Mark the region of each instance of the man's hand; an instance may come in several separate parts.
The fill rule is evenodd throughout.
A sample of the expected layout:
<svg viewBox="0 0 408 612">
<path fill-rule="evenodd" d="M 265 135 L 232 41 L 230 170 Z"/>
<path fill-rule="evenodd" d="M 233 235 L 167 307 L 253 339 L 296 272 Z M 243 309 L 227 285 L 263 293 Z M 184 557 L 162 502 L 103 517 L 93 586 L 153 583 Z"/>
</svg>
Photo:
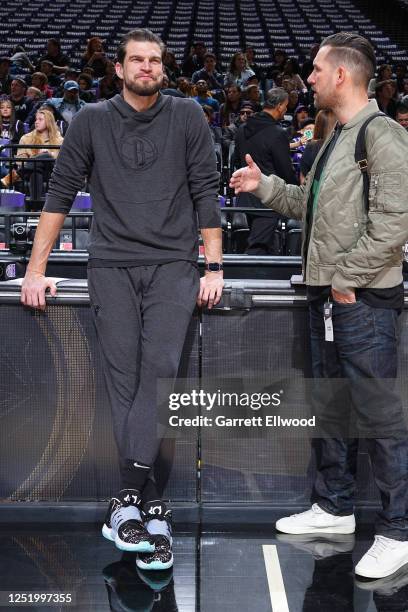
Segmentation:
<svg viewBox="0 0 408 612">
<path fill-rule="evenodd" d="M 222 272 L 206 272 L 204 276 L 200 280 L 200 288 L 197 300 L 197 305 L 200 307 L 208 307 L 209 310 L 220 301 L 224 284 L 223 276 Z"/>
<path fill-rule="evenodd" d="M 356 302 L 355 293 L 354 291 L 346 294 L 341 293 L 332 288 L 331 293 L 332 291 L 332 296 L 334 301 L 339 302 L 337 303 L 351 304 Z"/>
<path fill-rule="evenodd" d="M 230 182 L 230 187 L 234 189 L 236 194 L 243 192 L 253 192 L 259 185 L 261 177 L 261 172 L 259 168 L 255 163 L 250 155 L 248 153 L 245 157 L 247 167 L 235 171 L 231 177 Z"/>
<path fill-rule="evenodd" d="M 54 282 L 49 278 L 38 272 L 30 272 L 28 269 L 22 284 L 21 297 L 21 301 L 24 305 L 41 310 L 45 310 L 46 305 L 45 294 L 46 290 L 50 289 L 51 296 L 55 297 L 57 293 L 57 288 Z"/>
</svg>

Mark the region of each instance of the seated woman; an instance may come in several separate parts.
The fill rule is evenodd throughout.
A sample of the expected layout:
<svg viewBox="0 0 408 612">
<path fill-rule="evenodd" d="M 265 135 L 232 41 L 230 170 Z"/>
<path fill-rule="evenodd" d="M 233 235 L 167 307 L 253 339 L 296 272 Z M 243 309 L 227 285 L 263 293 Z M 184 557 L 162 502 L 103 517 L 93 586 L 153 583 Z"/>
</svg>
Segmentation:
<svg viewBox="0 0 408 612">
<path fill-rule="evenodd" d="M 15 118 L 15 114 L 14 105 L 7 96 L 0 96 L 0 144 L 4 145 L 13 143 L 17 144 L 25 132 L 25 127 L 23 122 Z M 0 155 L 0 177 L 3 187 L 9 187 L 11 182 L 10 173 L 10 164 L 6 162 L 6 159 L 10 157 L 10 149 L 8 148 L 2 151 Z"/>
<path fill-rule="evenodd" d="M 47 149 L 47 145 L 62 145 L 63 138 L 55 122 L 54 116 L 51 111 L 43 107 L 36 112 L 35 126 L 34 130 L 24 135 L 21 139 L 19 144 L 24 145 L 43 145 L 42 149 L 19 149 L 18 158 L 26 158 L 33 161 L 30 161 L 19 164 L 23 178 L 29 178 L 29 193 L 33 204 L 40 204 L 45 192 L 44 187 L 44 182 L 47 182 L 51 174 L 53 168 L 54 162 L 58 155 L 60 149 Z"/>
<path fill-rule="evenodd" d="M 87 47 L 85 52 L 81 59 L 80 66 L 81 72 L 85 72 L 84 67 L 91 67 L 94 71 L 94 76 L 97 78 L 101 78 L 105 76 L 106 66 L 108 59 L 103 48 L 102 40 L 98 37 L 94 36 L 87 41 Z"/>
<path fill-rule="evenodd" d="M 307 143 L 300 161 L 300 183 L 303 184 L 308 173 L 312 167 L 319 151 L 325 141 L 332 131 L 336 122 L 335 114 L 330 110 L 325 110 L 321 109 L 316 116 L 313 134 L 313 138 Z"/>
<path fill-rule="evenodd" d="M 224 81 L 224 86 L 229 87 L 232 85 L 237 85 L 241 87 L 246 87 L 248 80 L 255 75 L 254 71 L 249 68 L 247 60 L 245 54 L 241 52 L 236 52 L 232 57 L 230 63 L 229 70 L 226 75 Z"/>
</svg>

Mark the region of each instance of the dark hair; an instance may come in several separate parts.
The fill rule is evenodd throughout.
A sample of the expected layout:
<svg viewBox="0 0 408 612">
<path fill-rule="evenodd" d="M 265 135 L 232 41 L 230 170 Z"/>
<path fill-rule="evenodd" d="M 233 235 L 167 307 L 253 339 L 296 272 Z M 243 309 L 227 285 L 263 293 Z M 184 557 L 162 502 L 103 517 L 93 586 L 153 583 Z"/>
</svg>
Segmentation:
<svg viewBox="0 0 408 612">
<path fill-rule="evenodd" d="M 401 114 L 407 114 L 408 112 L 408 99 L 406 104 L 402 102 L 399 102 L 396 107 L 396 114 L 400 113 Z"/>
<path fill-rule="evenodd" d="M 209 58 L 211 58 L 215 60 L 216 62 L 216 57 L 214 53 L 208 52 L 204 55 L 204 61 Z"/>
<path fill-rule="evenodd" d="M 79 74 L 77 81 L 82 80 L 86 81 L 88 90 L 92 88 L 93 83 L 93 79 L 92 78 L 89 74 L 85 73 L 80 73 L 82 74 Z"/>
<path fill-rule="evenodd" d="M 129 41 L 144 42 L 149 42 L 157 44 L 161 48 L 162 57 L 164 54 L 166 49 L 165 45 L 159 36 L 154 33 L 149 29 L 145 28 L 137 28 L 130 31 L 124 36 L 119 45 L 116 52 L 118 62 L 123 65 L 124 60 L 126 55 L 126 48 Z"/>
<path fill-rule="evenodd" d="M 299 126 L 300 129 L 304 129 L 307 125 L 310 125 L 315 124 L 315 119 L 311 117 L 308 117 L 302 121 Z"/>
<path fill-rule="evenodd" d="M 54 44 L 58 49 L 60 53 L 61 50 L 61 44 L 59 39 L 53 38 L 49 38 L 51 39 L 48 39 L 47 43 L 51 43 Z"/>
<path fill-rule="evenodd" d="M 320 48 L 327 46 L 331 47 L 330 55 L 331 61 L 338 63 L 344 62 L 352 71 L 355 82 L 367 87 L 370 80 L 374 76 L 376 64 L 376 60 L 374 50 L 370 42 L 366 39 L 358 34 L 343 32 L 339 32 L 325 38 L 320 45 Z"/>
<path fill-rule="evenodd" d="M 292 74 L 298 74 L 300 71 L 299 63 L 298 63 L 297 59 L 293 57 L 289 57 L 286 61 L 284 67 L 284 71 L 283 69 L 284 74 L 289 74 L 291 73 L 287 72 L 287 67 L 288 63 L 291 65 L 292 69 Z"/>
<path fill-rule="evenodd" d="M 14 137 L 16 132 L 17 122 L 15 114 L 15 108 L 14 104 L 11 99 L 7 96 L 5 95 L 1 95 L 0 98 L 0 105 L 5 102 L 7 102 L 11 107 L 10 125 L 9 129 L 10 133 L 10 139 L 11 141 Z M 0 113 L 0 128 L 2 128 L 2 125 L 3 121 Z"/>
<path fill-rule="evenodd" d="M 239 52 L 234 53 L 230 60 L 229 73 L 233 75 L 235 75 L 237 70 L 236 65 L 236 61 L 239 56 L 243 56 L 245 60 L 245 69 L 248 68 L 248 64 L 247 59 L 245 55 L 242 51 L 237 51 Z"/>
</svg>

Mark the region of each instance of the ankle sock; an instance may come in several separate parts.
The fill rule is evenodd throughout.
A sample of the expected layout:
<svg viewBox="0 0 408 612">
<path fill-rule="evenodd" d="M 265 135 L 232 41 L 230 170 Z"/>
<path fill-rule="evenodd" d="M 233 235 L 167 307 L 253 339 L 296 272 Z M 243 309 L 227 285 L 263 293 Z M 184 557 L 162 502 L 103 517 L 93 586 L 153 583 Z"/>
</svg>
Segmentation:
<svg viewBox="0 0 408 612">
<path fill-rule="evenodd" d="M 148 478 L 151 468 L 152 467 L 132 459 L 126 459 L 121 469 L 121 477 L 122 489 L 135 489 L 138 491 L 142 491 Z"/>
</svg>

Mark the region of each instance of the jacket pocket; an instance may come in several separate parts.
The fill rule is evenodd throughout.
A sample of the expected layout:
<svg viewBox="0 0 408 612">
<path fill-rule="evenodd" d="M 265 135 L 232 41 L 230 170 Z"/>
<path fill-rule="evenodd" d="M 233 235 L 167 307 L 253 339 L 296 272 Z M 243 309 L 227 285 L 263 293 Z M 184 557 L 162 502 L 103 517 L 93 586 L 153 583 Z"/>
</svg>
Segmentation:
<svg viewBox="0 0 408 612">
<path fill-rule="evenodd" d="M 383 174 L 375 173 L 370 176 L 369 201 L 370 209 L 381 212 L 407 212 L 407 207 L 404 194 L 402 176 L 400 172 L 388 172 Z"/>
</svg>

